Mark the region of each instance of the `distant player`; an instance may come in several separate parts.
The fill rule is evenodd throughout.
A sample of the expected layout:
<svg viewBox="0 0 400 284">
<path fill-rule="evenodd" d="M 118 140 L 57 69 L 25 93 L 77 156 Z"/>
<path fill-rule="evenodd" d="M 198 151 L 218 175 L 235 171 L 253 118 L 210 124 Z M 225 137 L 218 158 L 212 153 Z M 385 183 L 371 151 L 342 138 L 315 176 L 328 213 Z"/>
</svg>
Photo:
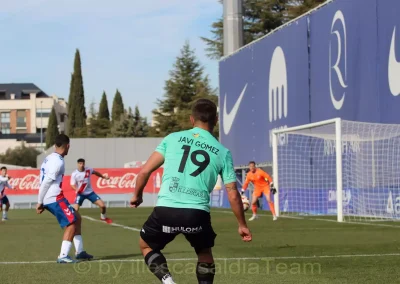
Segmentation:
<svg viewBox="0 0 400 284">
<path fill-rule="evenodd" d="M 0 211 L 3 211 L 2 216 L 2 221 L 6 221 L 9 219 L 8 218 L 7 214 L 10 207 L 10 204 L 8 199 L 5 193 L 5 188 L 13 189 L 13 187 L 8 182 L 10 178 L 7 174 L 7 168 L 5 167 L 1 167 L 0 184 Z M 3 205 L 5 205 L 5 210 L 3 210 Z"/>
<path fill-rule="evenodd" d="M 217 122 L 217 109 L 215 104 L 209 100 L 199 99 L 193 106 L 190 120 L 194 128 L 184 131 L 173 133 L 164 138 L 138 174 L 136 182 L 136 189 L 130 203 L 132 207 L 138 207 L 143 201 L 143 191 L 151 173 L 164 164 L 164 171 L 157 203 L 152 213 L 141 229 L 139 245 L 149 269 L 162 283 L 173 284 L 174 282 L 168 268 L 166 259 L 161 251 L 179 234 L 183 233 L 197 254 L 198 260 L 196 272 L 198 283 L 207 284 L 213 283 L 215 272 L 215 266 L 212 251 L 216 235 L 211 225 L 210 206 L 210 195 L 220 174 L 227 190 L 229 200 L 233 211 L 238 221 L 238 231 L 244 242 L 252 241 L 252 236 L 246 224 L 241 197 L 236 185 L 236 177 L 230 151 L 220 144 L 211 133 Z"/>
<path fill-rule="evenodd" d="M 60 255 L 58 256 L 57 263 L 75 263 L 76 261 L 69 257 L 69 252 L 72 246 L 72 241 L 74 242 L 77 260 L 89 260 L 94 257 L 83 250 L 83 243 L 81 233 L 81 217 L 79 213 L 75 211 L 63 195 L 62 184 L 65 168 L 64 156 L 68 154 L 70 143 L 69 137 L 63 134 L 59 134 L 55 140 L 55 152 L 47 156 L 41 165 L 40 174 L 40 185 L 38 199 L 36 210 L 39 215 L 46 209 L 55 216 L 60 224 L 61 228 L 65 228 L 63 238 Z"/>
<path fill-rule="evenodd" d="M 258 218 L 257 211 L 257 200 L 264 194 L 269 204 L 270 209 L 272 213 L 274 222 L 277 218 L 275 213 L 274 204 L 271 200 L 270 196 L 271 188 L 274 194 L 275 190 L 273 187 L 273 181 L 271 177 L 267 173 L 260 169 L 255 167 L 255 161 L 250 161 L 249 164 L 249 171 L 247 174 L 245 182 L 242 189 L 242 195 L 247 188 L 249 183 L 252 182 L 254 186 L 254 191 L 252 197 L 252 208 L 253 214 L 249 221 L 252 221 Z"/>
<path fill-rule="evenodd" d="M 100 219 L 108 223 L 112 223 L 112 220 L 106 217 L 106 207 L 104 203 L 101 199 L 93 190 L 91 185 L 90 176 L 93 174 L 99 177 L 104 179 L 109 180 L 109 176 L 105 176 L 91 168 L 85 166 L 85 159 L 81 158 L 77 160 L 78 165 L 76 170 L 72 173 L 70 183 L 71 187 L 77 192 L 75 203 L 73 206 L 77 212 L 82 205 L 85 199 L 87 199 L 94 204 L 100 207 L 101 211 Z"/>
</svg>

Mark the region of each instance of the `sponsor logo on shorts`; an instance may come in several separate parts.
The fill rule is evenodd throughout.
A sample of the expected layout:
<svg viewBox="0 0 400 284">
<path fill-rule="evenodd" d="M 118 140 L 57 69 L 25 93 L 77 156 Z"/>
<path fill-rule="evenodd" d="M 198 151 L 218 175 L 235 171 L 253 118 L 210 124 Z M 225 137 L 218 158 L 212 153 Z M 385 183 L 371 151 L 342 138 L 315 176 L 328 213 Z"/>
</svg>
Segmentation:
<svg viewBox="0 0 400 284">
<path fill-rule="evenodd" d="M 197 227 L 176 227 L 162 226 L 162 231 L 165 233 L 179 233 L 194 234 L 198 233 L 202 231 L 202 227 L 201 226 Z"/>
</svg>

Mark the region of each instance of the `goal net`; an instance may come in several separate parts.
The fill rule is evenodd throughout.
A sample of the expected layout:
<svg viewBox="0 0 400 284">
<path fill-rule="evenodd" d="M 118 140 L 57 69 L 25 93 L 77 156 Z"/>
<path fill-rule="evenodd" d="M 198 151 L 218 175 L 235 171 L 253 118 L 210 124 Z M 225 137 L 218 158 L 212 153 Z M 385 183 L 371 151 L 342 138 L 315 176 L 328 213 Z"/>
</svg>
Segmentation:
<svg viewBox="0 0 400 284">
<path fill-rule="evenodd" d="M 307 215 L 336 216 L 337 221 L 387 221 L 400 219 L 400 125 L 357 122 L 335 119 L 279 130 L 273 131 L 273 163 L 274 183 L 278 191 L 275 195 L 275 208 L 280 216 Z"/>
</svg>

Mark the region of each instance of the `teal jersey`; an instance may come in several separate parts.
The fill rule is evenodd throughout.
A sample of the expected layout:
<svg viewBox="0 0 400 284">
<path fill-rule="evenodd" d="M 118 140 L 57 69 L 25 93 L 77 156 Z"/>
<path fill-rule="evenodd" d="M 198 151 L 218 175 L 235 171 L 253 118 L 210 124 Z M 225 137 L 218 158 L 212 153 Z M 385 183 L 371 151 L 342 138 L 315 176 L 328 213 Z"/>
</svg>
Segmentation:
<svg viewBox="0 0 400 284">
<path fill-rule="evenodd" d="M 161 188 L 158 196 L 158 200 L 156 206 L 161 206 L 177 208 L 189 208 L 210 211 L 210 195 L 216 184 L 218 175 L 220 175 L 225 185 L 236 181 L 236 176 L 230 151 L 217 141 L 215 137 L 207 131 L 196 127 L 190 130 L 172 133 L 163 139 L 155 150 L 164 156 L 164 169 Z"/>
</svg>

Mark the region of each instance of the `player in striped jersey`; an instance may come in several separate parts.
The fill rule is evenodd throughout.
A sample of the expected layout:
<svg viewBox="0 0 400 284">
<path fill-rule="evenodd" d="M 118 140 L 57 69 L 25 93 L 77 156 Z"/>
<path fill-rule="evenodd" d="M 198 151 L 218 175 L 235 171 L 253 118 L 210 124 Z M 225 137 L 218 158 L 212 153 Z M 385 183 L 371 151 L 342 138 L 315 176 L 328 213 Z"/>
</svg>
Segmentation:
<svg viewBox="0 0 400 284">
<path fill-rule="evenodd" d="M 72 173 L 71 177 L 70 186 L 77 192 L 75 203 L 73 206 L 77 212 L 82 205 L 85 199 L 87 199 L 94 204 L 100 207 L 101 211 L 100 219 L 110 224 L 112 220 L 106 216 L 106 207 L 104 203 L 100 197 L 94 192 L 91 183 L 90 176 L 93 174 L 108 181 L 109 177 L 98 172 L 91 168 L 85 166 L 85 159 L 81 158 L 77 160 L 77 169 Z"/>
</svg>

